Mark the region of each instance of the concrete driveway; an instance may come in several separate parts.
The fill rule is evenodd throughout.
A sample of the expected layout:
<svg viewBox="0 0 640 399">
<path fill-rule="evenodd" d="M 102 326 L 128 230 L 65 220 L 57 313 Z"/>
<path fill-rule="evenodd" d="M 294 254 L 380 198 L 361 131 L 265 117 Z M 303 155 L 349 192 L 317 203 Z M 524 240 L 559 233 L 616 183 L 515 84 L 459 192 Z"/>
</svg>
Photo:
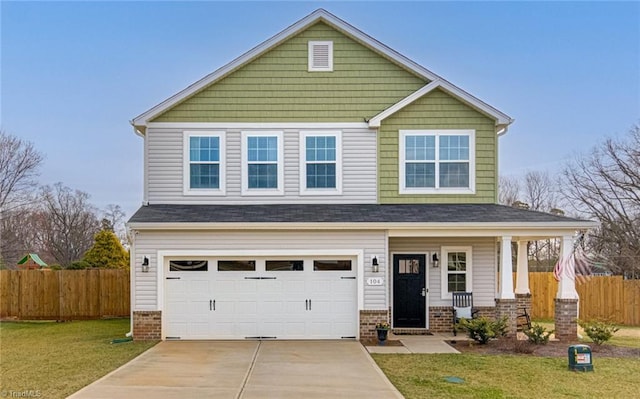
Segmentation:
<svg viewBox="0 0 640 399">
<path fill-rule="evenodd" d="M 394 388 L 370 357 L 362 345 L 354 341 L 192 341 L 178 342 L 166 341 L 160 343 L 132 361 L 69 397 L 75 399 L 125 398 L 129 399 L 142 398 L 231 398 L 235 399 L 268 398 L 402 398 L 401 394 Z"/>
</svg>

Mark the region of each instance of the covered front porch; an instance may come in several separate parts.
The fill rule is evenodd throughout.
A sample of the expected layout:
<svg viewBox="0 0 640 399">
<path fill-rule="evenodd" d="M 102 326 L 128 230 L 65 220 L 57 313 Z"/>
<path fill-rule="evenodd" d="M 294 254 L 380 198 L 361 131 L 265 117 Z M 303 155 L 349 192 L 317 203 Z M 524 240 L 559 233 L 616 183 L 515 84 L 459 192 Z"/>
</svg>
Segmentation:
<svg viewBox="0 0 640 399">
<path fill-rule="evenodd" d="M 532 295 L 528 280 L 529 264 L 526 248 L 529 242 L 546 239 L 557 239 L 560 243 L 560 257 L 562 265 L 569 265 L 575 244 L 577 227 L 540 225 L 526 228 L 507 226 L 497 227 L 487 223 L 484 227 L 450 226 L 447 230 L 437 229 L 406 229 L 389 231 L 388 248 L 389 311 L 392 330 L 398 334 L 451 333 L 453 326 L 452 292 L 461 291 L 473 293 L 473 306 L 480 316 L 495 318 L 507 317 L 510 336 L 516 336 L 519 315 L 526 311 L 530 316 Z M 577 337 L 578 295 L 575 286 L 575 274 L 572 268 L 564 267 L 558 286 L 555 302 L 556 337 L 561 340 L 572 340 Z"/>
</svg>

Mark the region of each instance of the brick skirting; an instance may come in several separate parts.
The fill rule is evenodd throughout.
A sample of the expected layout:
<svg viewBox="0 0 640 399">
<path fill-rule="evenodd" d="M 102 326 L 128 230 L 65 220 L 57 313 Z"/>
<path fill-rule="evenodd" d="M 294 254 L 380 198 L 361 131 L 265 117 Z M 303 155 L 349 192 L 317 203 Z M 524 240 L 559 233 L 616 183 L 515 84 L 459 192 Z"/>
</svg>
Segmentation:
<svg viewBox="0 0 640 399">
<path fill-rule="evenodd" d="M 389 322 L 389 312 L 386 310 L 360 310 L 360 339 L 373 339 L 377 337 L 376 328 L 376 324 L 382 322 Z"/>
<path fill-rule="evenodd" d="M 576 340 L 577 336 L 578 299 L 555 299 L 555 335 L 558 340 L 563 341 L 572 341 Z"/>
<path fill-rule="evenodd" d="M 161 339 L 161 332 L 162 318 L 161 311 L 133 311 L 133 336 L 134 340 L 157 340 Z"/>
<path fill-rule="evenodd" d="M 453 330 L 453 306 L 438 306 L 429 308 L 429 332 L 451 333 Z M 486 317 L 491 319 L 495 319 L 496 313 L 496 307 L 475 307 L 473 309 L 478 311 L 477 317 Z"/>
<path fill-rule="evenodd" d="M 496 299 L 496 317 L 499 319 L 506 316 L 507 326 L 507 330 L 506 337 L 515 337 L 517 333 L 517 308 L 518 304 L 516 299 Z"/>
<path fill-rule="evenodd" d="M 515 294 L 517 304 L 518 312 L 518 313 L 522 314 L 522 309 L 526 309 L 528 315 L 531 315 L 532 299 L 531 293 L 527 294 L 519 294 Z"/>
</svg>

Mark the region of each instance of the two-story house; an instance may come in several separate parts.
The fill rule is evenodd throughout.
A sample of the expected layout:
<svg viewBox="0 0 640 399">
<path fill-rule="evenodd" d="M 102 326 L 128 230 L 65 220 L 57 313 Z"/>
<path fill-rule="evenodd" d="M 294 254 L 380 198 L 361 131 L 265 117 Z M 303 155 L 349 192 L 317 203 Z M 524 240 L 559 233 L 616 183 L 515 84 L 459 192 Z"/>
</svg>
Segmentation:
<svg viewBox="0 0 640 399">
<path fill-rule="evenodd" d="M 372 337 L 376 322 L 389 320 L 397 332 L 451 331 L 451 292 L 473 292 L 475 307 L 488 316 L 505 315 L 514 323 L 518 296 L 523 304 L 528 300 L 526 241 L 560 236 L 565 257 L 570 255 L 575 231 L 593 226 L 590 222 L 497 205 L 498 143 L 513 119 L 324 10 L 316 11 L 133 120 L 134 131 L 144 140 L 144 204 L 128 222 L 134 238 L 131 258 L 133 335 L 137 339 L 244 339 L 252 336 L 282 339 L 331 339 Z M 575 311 L 577 299 L 573 279 L 561 280 L 558 303 L 566 319 Z M 519 243 L 518 276 L 515 288 L 512 278 L 512 245 Z"/>
</svg>

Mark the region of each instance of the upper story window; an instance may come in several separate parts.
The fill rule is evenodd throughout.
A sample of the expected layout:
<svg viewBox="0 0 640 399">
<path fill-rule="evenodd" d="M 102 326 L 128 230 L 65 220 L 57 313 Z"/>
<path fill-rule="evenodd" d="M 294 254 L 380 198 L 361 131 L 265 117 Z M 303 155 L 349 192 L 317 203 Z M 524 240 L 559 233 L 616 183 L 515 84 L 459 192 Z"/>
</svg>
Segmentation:
<svg viewBox="0 0 640 399">
<path fill-rule="evenodd" d="M 313 72 L 328 72 L 333 71 L 333 41 L 308 41 L 308 71 Z"/>
<path fill-rule="evenodd" d="M 242 132 L 242 195 L 282 195 L 284 191 L 283 154 L 282 132 Z"/>
<path fill-rule="evenodd" d="M 301 156 L 300 167 L 300 193 L 312 195 L 333 195 L 341 193 L 342 170 L 341 149 L 341 132 L 337 131 L 326 132 L 318 131 L 308 131 L 300 133 L 300 152 Z"/>
<path fill-rule="evenodd" d="M 475 130 L 400 130 L 399 147 L 399 190 L 401 194 L 444 194 L 475 193 Z"/>
<path fill-rule="evenodd" d="M 472 263 L 471 261 L 472 247 L 442 247 L 441 284 L 441 299 L 447 299 L 451 298 L 451 293 L 456 291 L 467 292 L 472 292 Z"/>
<path fill-rule="evenodd" d="M 183 190 L 185 195 L 224 195 L 224 132 L 184 132 L 184 139 L 183 143 L 184 149 L 184 177 Z"/>
</svg>

